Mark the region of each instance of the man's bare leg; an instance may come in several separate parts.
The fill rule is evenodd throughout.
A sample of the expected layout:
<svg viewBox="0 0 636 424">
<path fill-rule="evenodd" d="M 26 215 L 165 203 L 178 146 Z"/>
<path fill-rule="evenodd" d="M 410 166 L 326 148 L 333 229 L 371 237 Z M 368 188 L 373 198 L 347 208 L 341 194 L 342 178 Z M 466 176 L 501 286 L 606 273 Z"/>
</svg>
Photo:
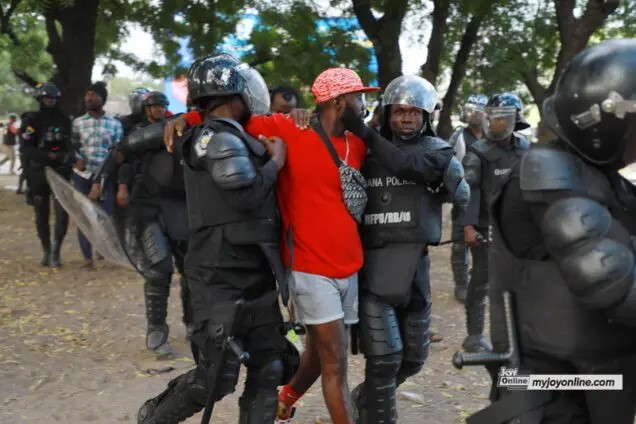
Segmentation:
<svg viewBox="0 0 636 424">
<path fill-rule="evenodd" d="M 322 324 L 308 327 L 308 332 L 312 337 L 312 341 L 319 357 L 322 380 L 322 389 L 324 398 L 332 420 L 333 424 L 352 424 L 352 410 L 351 401 L 347 379 L 347 335 L 346 328 L 342 320 Z"/>
<path fill-rule="evenodd" d="M 342 321 L 335 321 L 326 324 L 307 326 L 306 349 L 301 356 L 299 368 L 288 386 L 295 395 L 299 396 L 304 394 L 322 374 L 322 385 L 323 395 L 333 423 L 338 424 L 351 424 L 352 409 L 347 380 L 347 352 L 346 329 Z M 296 399 L 291 403 L 286 403 L 285 399 L 279 398 L 286 406 L 285 411 L 282 415 L 288 416 Z M 288 392 L 284 389 L 281 393 Z"/>
<path fill-rule="evenodd" d="M 319 377 L 321 373 L 321 368 L 319 356 L 314 341 L 316 341 L 309 330 L 306 337 L 306 348 L 300 358 L 299 368 L 289 384 L 296 392 L 303 394 L 310 388 Z"/>
</svg>

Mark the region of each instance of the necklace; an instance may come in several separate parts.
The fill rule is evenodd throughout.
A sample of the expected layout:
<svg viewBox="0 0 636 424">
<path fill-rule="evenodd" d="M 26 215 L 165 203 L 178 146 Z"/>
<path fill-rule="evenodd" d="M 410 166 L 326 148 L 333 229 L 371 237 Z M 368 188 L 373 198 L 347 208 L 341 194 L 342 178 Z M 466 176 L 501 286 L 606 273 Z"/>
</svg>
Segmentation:
<svg viewBox="0 0 636 424">
<path fill-rule="evenodd" d="M 344 163 L 348 165 L 349 148 L 349 144 L 347 132 L 346 130 L 344 133 L 345 138 L 346 150 L 345 156 Z"/>
</svg>

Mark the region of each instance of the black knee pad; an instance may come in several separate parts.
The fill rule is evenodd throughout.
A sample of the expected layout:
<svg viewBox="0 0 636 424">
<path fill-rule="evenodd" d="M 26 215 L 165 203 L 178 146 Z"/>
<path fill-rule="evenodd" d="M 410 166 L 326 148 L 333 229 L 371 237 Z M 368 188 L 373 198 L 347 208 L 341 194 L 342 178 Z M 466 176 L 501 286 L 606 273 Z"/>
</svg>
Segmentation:
<svg viewBox="0 0 636 424">
<path fill-rule="evenodd" d="M 233 352 L 229 351 L 223 352 L 224 342 L 232 326 L 233 315 L 231 309 L 222 307 L 224 305 L 218 305 L 213 311 L 209 311 L 214 315 L 213 319 L 200 324 L 192 335 L 192 341 L 197 347 L 199 351 L 199 363 L 202 368 L 206 370 L 208 380 L 212 377 L 212 373 L 218 372 L 217 383 L 215 390 L 216 396 L 216 400 L 221 400 L 224 396 L 233 392 L 238 381 L 240 369 L 240 362 L 237 356 Z M 234 339 L 240 345 L 240 340 Z M 220 363 L 223 358 L 223 364 Z"/>
<path fill-rule="evenodd" d="M 391 379 L 397 375 L 401 367 L 402 361 L 402 352 L 380 356 L 371 356 L 366 358 L 366 364 L 365 373 L 367 377 Z"/>
<path fill-rule="evenodd" d="M 151 264 L 157 264 L 169 257 L 171 265 L 171 257 L 171 251 L 168 239 L 166 235 L 158 223 L 154 222 L 144 226 L 140 235 L 141 237 L 141 244 L 145 254 Z"/>
</svg>

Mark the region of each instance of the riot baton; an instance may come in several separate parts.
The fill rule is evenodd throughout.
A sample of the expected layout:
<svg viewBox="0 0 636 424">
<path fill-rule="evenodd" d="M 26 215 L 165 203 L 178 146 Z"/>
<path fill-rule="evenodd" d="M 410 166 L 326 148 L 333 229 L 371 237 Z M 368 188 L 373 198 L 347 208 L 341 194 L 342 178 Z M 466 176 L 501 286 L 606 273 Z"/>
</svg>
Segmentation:
<svg viewBox="0 0 636 424">
<path fill-rule="evenodd" d="M 246 363 L 250 358 L 249 353 L 243 351 L 239 345 L 234 341 L 234 335 L 237 329 L 241 312 L 244 306 L 244 300 L 240 299 L 234 303 L 235 307 L 233 315 L 233 320 L 231 328 L 228 335 L 222 325 L 217 328 L 215 336 L 220 352 L 218 356 L 218 361 L 213 365 L 211 379 L 209 377 L 210 385 L 203 415 L 201 420 L 201 424 L 209 424 L 212 416 L 215 401 L 216 391 L 221 373 L 221 367 L 223 367 L 227 356 L 228 350 L 231 350 L 238 358 L 241 363 Z"/>
<path fill-rule="evenodd" d="M 432 246 L 436 246 L 434 247 L 446 245 L 454 243 L 464 242 L 464 238 L 460 238 L 458 239 L 451 239 L 440 242 L 436 244 L 432 244 Z M 477 241 L 480 243 L 487 243 L 487 241 L 483 236 L 479 235 L 478 234 Z"/>
<path fill-rule="evenodd" d="M 351 352 L 354 356 L 355 355 L 359 354 L 359 323 L 356 323 L 350 327 L 351 341 Z"/>
<path fill-rule="evenodd" d="M 465 366 L 486 365 L 494 364 L 497 365 L 507 365 L 512 368 L 518 368 L 520 363 L 519 350 L 516 329 L 516 323 L 514 314 L 513 299 L 512 293 L 504 290 L 503 295 L 505 320 L 508 345 L 508 351 L 503 353 L 488 352 L 480 353 L 464 353 L 459 351 L 455 353 L 452 360 L 453 364 L 457 369 L 461 369 Z"/>
</svg>

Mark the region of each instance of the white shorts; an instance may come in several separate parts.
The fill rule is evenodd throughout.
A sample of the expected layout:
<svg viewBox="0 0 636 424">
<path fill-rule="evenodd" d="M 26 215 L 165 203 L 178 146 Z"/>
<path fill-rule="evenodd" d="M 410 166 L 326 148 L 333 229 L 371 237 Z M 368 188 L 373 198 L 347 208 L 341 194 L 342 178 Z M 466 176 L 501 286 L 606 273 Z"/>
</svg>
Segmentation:
<svg viewBox="0 0 636 424">
<path fill-rule="evenodd" d="M 296 319 L 303 325 L 318 325 L 342 319 L 347 326 L 358 322 L 358 277 L 357 273 L 349 277 L 336 279 L 314 274 L 292 271 L 290 282 L 290 294 L 295 307 Z"/>
</svg>

